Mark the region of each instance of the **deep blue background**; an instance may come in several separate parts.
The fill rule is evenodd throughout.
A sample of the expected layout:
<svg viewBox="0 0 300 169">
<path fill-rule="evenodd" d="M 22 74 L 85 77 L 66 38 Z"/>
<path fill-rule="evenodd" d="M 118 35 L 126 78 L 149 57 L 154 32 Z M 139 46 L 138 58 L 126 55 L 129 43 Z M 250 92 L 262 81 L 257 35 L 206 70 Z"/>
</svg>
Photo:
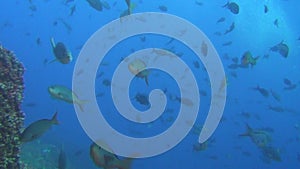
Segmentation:
<svg viewBox="0 0 300 169">
<path fill-rule="evenodd" d="M 193 146 L 197 141 L 198 135 L 191 133 L 177 146 L 169 152 L 153 158 L 134 160 L 132 168 L 153 168 L 192 169 L 203 168 L 208 169 L 219 168 L 234 169 L 281 168 L 298 169 L 300 162 L 296 155 L 300 152 L 300 131 L 297 127 L 300 123 L 299 98 L 300 94 L 299 87 L 291 91 L 282 90 L 284 86 L 283 79 L 287 78 L 299 85 L 300 79 L 300 39 L 300 21 L 298 13 L 300 8 L 300 4 L 297 0 L 251 1 L 236 0 L 240 7 L 239 15 L 234 15 L 228 10 L 222 7 L 227 1 L 215 1 L 203 2 L 202 6 L 198 5 L 193 1 L 165 0 L 157 1 L 141 0 L 133 1 L 136 5 L 133 13 L 154 11 L 159 12 L 158 6 L 163 5 L 168 6 L 168 13 L 173 14 L 188 20 L 204 32 L 215 46 L 223 63 L 228 80 L 227 101 L 223 119 L 213 136 L 214 142 L 204 151 L 197 152 L 193 150 Z M 89 157 L 89 146 L 91 141 L 81 128 L 72 105 L 50 98 L 46 87 L 55 84 L 62 84 L 71 88 L 73 68 L 81 47 L 94 32 L 111 21 L 118 18 L 120 14 L 126 7 L 126 3 L 122 1 L 117 1 L 116 5 L 109 10 L 97 11 L 90 7 L 86 1 L 75 0 L 68 5 L 63 4 L 63 1 L 33 1 L 37 11 L 29 10 L 30 2 L 22 0 L 1 1 L 0 20 L 0 43 L 6 48 L 13 51 L 26 68 L 25 76 L 25 95 L 23 109 L 26 114 L 25 126 L 41 118 L 50 118 L 55 110 L 59 112 L 58 118 L 61 124 L 54 127 L 41 138 L 41 142 L 57 145 L 63 144 L 68 156 L 71 168 L 96 168 Z M 201 91 L 206 91 L 208 96 L 201 96 L 201 105 L 199 117 L 196 124 L 202 125 L 208 111 L 210 102 L 210 88 L 207 74 L 203 69 L 203 65 L 197 70 L 192 64 L 197 58 L 188 48 L 178 41 L 174 41 L 170 46 L 164 44 L 170 40 L 166 37 L 150 35 L 145 35 L 146 41 L 141 43 L 138 37 L 132 37 L 119 44 L 119 48 L 113 48 L 105 59 L 110 64 L 99 71 L 104 71 L 104 75 L 96 80 L 96 92 L 103 92 L 104 96 L 99 99 L 99 104 L 107 102 L 103 108 L 112 111 L 110 93 L 110 88 L 103 85 L 102 80 L 109 79 L 119 59 L 137 50 L 148 47 L 154 47 L 167 48 L 173 45 L 176 51 L 183 53 L 182 59 L 190 66 L 196 77 Z M 249 138 L 241 138 L 237 136 L 245 131 L 245 122 L 255 128 L 272 128 L 273 145 L 279 148 L 282 158 L 282 162 L 265 163 L 261 158 L 262 154 Z M 167 75 L 160 72 L 157 78 L 154 71 L 149 77 L 150 87 L 146 87 L 144 81 L 140 79 L 133 81 L 130 93 L 133 97 L 136 92 L 146 93 L 157 87 L 168 87 L 168 91 L 178 95 L 178 88 L 173 79 Z M 165 130 L 172 123 L 159 121 L 149 125 L 151 129 L 139 127 L 134 128 L 134 124 L 126 124 L 107 113 L 108 120 L 116 128 L 133 135 L 143 132 L 148 131 L 140 136 L 148 136 Z M 56 41 L 63 41 L 72 52 L 74 59 L 72 63 L 65 65 L 58 63 L 44 64 L 45 60 L 50 61 L 54 59 L 50 43 L 50 37 L 54 37 Z M 248 50 L 255 56 L 261 56 L 254 68 L 233 70 L 226 67 L 233 62 L 225 56 L 241 58 L 242 54 Z M 278 102 L 271 97 L 265 98 L 256 91 L 249 89 L 258 85 L 278 92 L 282 102 Z M 289 45 L 290 52 L 288 58 L 284 58 L 268 49 L 283 40 Z M 174 114 L 165 116 L 176 117 L 176 111 L 179 107 L 179 103 L 168 99 L 168 108 L 174 109 Z M 236 27 L 233 32 L 226 35 L 218 36 L 214 32 L 223 32 L 230 26 L 233 21 Z M 280 113 L 269 110 L 267 105 L 280 106 L 292 111 L 287 111 Z M 72 27 L 72 31 L 68 32 L 58 18 L 62 19 Z M 73 16 L 69 16 L 70 7 L 76 3 L 76 10 Z M 215 23 L 221 17 L 226 17 L 225 23 Z M 152 84 L 162 78 L 167 84 Z M 146 109 L 133 100 L 133 105 L 140 109 Z M 73 155 L 77 150 L 82 150 L 83 154 L 79 156 Z M 272 24 L 276 18 L 279 22 L 279 28 Z M 250 119 L 243 116 L 243 112 L 250 113 Z M 234 42 L 229 46 L 221 46 L 228 41 Z M 269 12 L 264 14 L 264 5 L 268 6 Z M 38 37 L 41 41 L 40 46 L 35 42 Z M 264 54 L 270 54 L 268 59 L 263 58 Z M 32 107 L 26 105 L 30 103 L 37 104 Z M 235 73 L 238 77 L 233 77 L 231 73 Z M 123 42 L 125 46 L 121 47 Z"/>
</svg>

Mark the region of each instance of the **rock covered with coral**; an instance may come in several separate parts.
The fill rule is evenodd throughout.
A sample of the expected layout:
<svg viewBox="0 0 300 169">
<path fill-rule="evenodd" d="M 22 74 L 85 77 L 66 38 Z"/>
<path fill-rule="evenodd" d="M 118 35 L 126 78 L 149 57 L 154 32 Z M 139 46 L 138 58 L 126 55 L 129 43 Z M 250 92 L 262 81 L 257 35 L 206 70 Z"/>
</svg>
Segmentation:
<svg viewBox="0 0 300 169">
<path fill-rule="evenodd" d="M 19 169 L 20 167 L 19 159 L 20 147 L 20 137 L 21 129 L 23 125 L 24 118 L 24 114 L 21 110 L 21 104 L 23 97 L 24 84 L 23 79 L 24 68 L 22 64 L 16 59 L 13 53 L 7 50 L 0 46 L 0 168 L 7 169 Z"/>
</svg>

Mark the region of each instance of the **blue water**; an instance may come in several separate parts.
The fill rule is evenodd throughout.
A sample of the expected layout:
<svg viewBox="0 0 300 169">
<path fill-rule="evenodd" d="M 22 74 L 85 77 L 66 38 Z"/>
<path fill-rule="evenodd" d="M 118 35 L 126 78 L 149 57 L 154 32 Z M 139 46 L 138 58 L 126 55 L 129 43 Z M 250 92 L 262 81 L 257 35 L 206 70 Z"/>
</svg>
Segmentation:
<svg viewBox="0 0 300 169">
<path fill-rule="evenodd" d="M 132 169 L 168 168 L 177 169 L 213 169 L 217 168 L 232 169 L 242 168 L 247 169 L 272 169 L 279 168 L 298 169 L 300 162 L 300 113 L 299 109 L 300 83 L 300 20 L 298 14 L 300 3 L 294 0 L 252 1 L 235 0 L 240 8 L 239 14 L 235 15 L 227 9 L 221 7 L 228 1 L 202 1 L 202 6 L 193 1 L 166 0 L 156 1 L 138 0 L 133 2 L 136 6 L 132 13 L 151 12 L 162 12 L 158 7 L 162 5 L 167 7 L 167 13 L 175 15 L 187 20 L 203 31 L 213 44 L 221 59 L 227 78 L 227 93 L 225 110 L 220 124 L 208 142 L 208 146 L 205 150 L 195 151 L 192 147 L 197 144 L 199 133 L 191 131 L 178 145 L 166 153 L 154 157 L 133 160 Z M 83 45 L 98 29 L 112 21 L 119 18 L 121 12 L 126 9 L 126 1 L 106 1 L 110 4 L 111 9 L 100 12 L 90 7 L 86 1 L 75 1 L 64 4 L 64 0 L 54 1 L 45 0 L 39 1 L 10 0 L 1 2 L 0 19 L 0 43 L 6 48 L 13 51 L 19 60 L 24 64 L 26 71 L 24 75 L 25 83 L 24 99 L 22 109 L 26 114 L 24 127 L 37 120 L 50 117 L 58 110 L 59 125 L 53 127 L 38 140 L 43 143 L 55 145 L 59 148 L 63 144 L 68 157 L 69 168 L 75 169 L 96 168 L 89 156 L 89 147 L 92 142 L 79 123 L 73 105 L 62 101 L 51 98 L 47 90 L 50 85 L 59 84 L 72 88 L 72 77 L 75 64 Z M 169 44 L 170 38 L 160 35 L 146 34 L 128 38 L 113 47 L 102 61 L 109 64 L 98 68 L 97 74 L 105 73 L 95 79 L 95 93 L 103 95 L 97 98 L 98 104 L 107 120 L 116 130 L 129 136 L 142 138 L 156 135 L 168 129 L 177 117 L 180 105 L 172 96 L 180 96 L 179 88 L 174 79 L 166 73 L 156 70 L 151 70 L 149 77 L 149 87 L 142 78 L 134 78 L 130 86 L 129 98 L 134 98 L 137 93 L 149 94 L 154 88 L 167 89 L 167 97 L 168 101 L 165 112 L 160 119 L 149 124 L 137 124 L 124 119 L 115 108 L 111 96 L 110 86 L 103 85 L 104 80 L 111 81 L 112 75 L 120 60 L 135 51 L 147 48 L 158 48 L 167 49 L 178 54 L 182 54 L 181 58 L 191 68 L 201 92 L 201 102 L 196 126 L 202 126 L 209 110 L 211 97 L 211 92 L 209 78 L 204 66 L 194 53 L 182 42 L 175 40 Z M 247 130 L 246 123 L 255 129 L 268 128 L 273 130 L 269 133 L 272 138 L 271 145 L 280 153 L 281 161 L 266 160 L 262 152 L 249 137 L 238 137 Z M 51 36 L 64 43 L 71 51 L 74 59 L 71 63 L 64 65 L 57 62 L 48 64 L 54 57 L 50 43 Z M 233 63 L 231 59 L 235 57 L 241 58 L 245 51 L 249 51 L 255 56 L 261 56 L 254 67 L 231 69 L 227 67 Z M 268 49 L 282 41 L 289 46 L 289 53 L 287 59 Z M 258 85 L 267 89 L 270 95 L 266 97 L 262 96 L 258 91 L 250 89 Z M 283 90 L 286 85 L 284 81 L 285 77 L 298 86 L 292 90 Z M 149 108 L 132 99 L 132 105 L 143 112 Z M 271 89 L 280 95 L 281 101 L 276 101 L 270 94 Z M 234 21 L 236 29 L 225 35 L 223 34 Z M 272 111 L 269 106 L 284 108 L 283 112 Z M 70 8 L 76 4 L 76 10 L 73 15 L 69 16 Z M 225 21 L 221 23 L 215 23 L 220 17 L 226 17 Z M 61 20 L 71 26 L 72 30 L 68 30 Z M 231 45 L 223 47 L 222 43 L 232 41 Z M 270 10 L 264 14 L 264 4 Z M 199 69 L 194 64 L 195 60 L 199 62 Z M 273 22 L 278 18 L 278 28 Z M 145 37 L 145 42 L 141 41 L 140 37 Z M 78 155 L 74 155 L 79 151 L 83 152 Z M 221 32 L 221 37 L 215 34 Z M 58 163 L 54 159 L 51 163 Z"/>
</svg>

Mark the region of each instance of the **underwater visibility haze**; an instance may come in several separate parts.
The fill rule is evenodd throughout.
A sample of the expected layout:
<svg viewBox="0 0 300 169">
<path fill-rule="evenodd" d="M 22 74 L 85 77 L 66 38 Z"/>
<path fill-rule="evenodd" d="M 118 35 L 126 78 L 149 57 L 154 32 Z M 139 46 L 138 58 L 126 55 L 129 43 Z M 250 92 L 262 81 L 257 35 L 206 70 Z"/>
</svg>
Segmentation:
<svg viewBox="0 0 300 169">
<path fill-rule="evenodd" d="M 20 145 L 20 151 L 16 151 L 12 154 L 19 160 L 21 169 L 95 169 L 99 168 L 112 169 L 163 169 L 167 168 L 178 169 L 276 169 L 274 168 L 298 169 L 300 164 L 300 112 L 299 108 L 300 86 L 300 20 L 298 14 L 300 2 L 295 0 L 231 0 L 210 0 L 86 0 L 9 0 L 1 2 L 0 19 L 0 80 L 1 94 L 0 143 L 1 155 L 0 169 L 19 168 L 3 163 L 9 160 L 4 149 Z M 131 17 L 146 12 L 157 12 L 163 17 L 172 15 L 188 22 L 203 33 L 208 40 L 196 39 L 197 35 L 188 37 L 197 44 L 192 46 L 185 40 L 151 32 L 138 33 L 120 40 L 109 49 L 98 66 L 93 83 L 96 89 L 86 88 L 80 91 L 74 91 L 75 82 L 84 85 L 86 81 L 74 81 L 74 77 L 86 74 L 85 70 L 75 71 L 79 58 L 92 67 L 97 63 L 83 57 L 89 47 L 86 42 L 92 40 L 100 31 L 109 39 L 92 45 L 100 52 L 89 52 L 95 59 L 106 46 L 120 34 L 142 25 L 137 24 L 122 28 L 114 34 L 118 28 L 107 29 L 107 36 L 104 31 L 111 22 L 126 23 Z M 199 104 L 195 123 L 188 121 L 183 125 L 190 126 L 191 130 L 187 134 L 176 146 L 166 145 L 167 150 L 150 157 L 140 158 L 138 146 L 128 145 L 121 140 L 116 140 L 121 148 L 133 150 L 132 157 L 125 157 L 118 154 L 118 150 L 109 143 L 97 144 L 89 137 L 97 133 L 110 133 L 101 128 L 96 128 L 89 134 L 80 119 L 84 115 L 90 115 L 88 106 L 93 102 L 93 98 L 86 98 L 82 96 L 92 90 L 100 111 L 107 123 L 114 129 L 125 136 L 136 138 L 148 138 L 157 136 L 169 130 L 182 117 L 180 113 L 183 107 L 192 108 Z M 125 100 L 111 89 L 126 82 L 125 78 L 114 83 L 115 71 L 121 63 L 126 64 L 126 70 L 133 78 L 129 83 L 127 96 L 130 102 L 128 106 L 133 108 L 124 111 L 130 114 L 135 109 L 144 113 L 162 102 L 151 99 L 154 90 L 159 89 L 166 100 L 165 106 L 159 117 L 149 122 L 140 122 L 144 119 L 137 115 L 135 122 L 124 117 L 115 103 L 117 99 L 124 108 Z M 170 58 L 167 64 L 162 65 L 177 70 L 181 83 L 168 72 L 151 67 L 150 63 L 138 58 L 130 62 L 128 55 L 150 48 L 150 54 L 142 57 L 154 59 L 149 55 Z M 203 128 L 211 109 L 215 106 L 221 106 L 211 101 L 217 97 L 223 98 L 225 105 L 222 117 L 214 119 L 218 126 L 203 144 L 198 141 L 200 133 L 210 132 L 213 128 Z M 225 74 L 223 79 L 214 79 L 214 73 L 208 72 L 218 66 L 217 62 L 206 63 L 206 59 L 212 56 L 216 52 Z M 176 32 L 177 28 L 182 27 L 181 23 L 164 22 L 158 18 L 148 26 L 153 28 L 173 28 L 169 32 Z M 188 73 L 192 73 L 198 88 L 184 96 L 181 84 L 185 84 L 185 88 L 192 89 L 186 77 Z M 8 110 L 18 110 L 18 105 L 9 107 L 7 98 L 18 97 L 14 103 L 20 104 L 20 110 L 24 114 L 14 115 Z M 183 70 L 173 65 L 173 57 L 182 60 L 188 68 Z M 226 96 L 215 96 L 212 83 L 221 84 L 215 91 L 220 92 L 226 91 Z M 24 70 L 20 67 L 9 64 L 20 64 L 16 61 L 8 62 L 6 58 L 13 56 L 24 65 Z M 190 28 L 179 30 L 178 37 L 189 35 Z M 22 129 L 4 127 L 9 123 L 18 124 Z M 16 134 L 15 142 L 7 143 L 7 138 L 14 136 L 6 133 Z M 142 146 L 151 149 L 152 145 L 163 144 L 155 141 Z M 138 22 L 147 23 L 147 17 L 135 17 Z M 24 91 L 22 98 L 20 93 L 23 89 L 21 78 L 16 75 L 23 75 Z M 192 99 L 199 93 L 199 100 Z M 190 48 L 194 46 L 197 51 Z M 188 114 L 192 112 L 182 112 Z"/>
</svg>

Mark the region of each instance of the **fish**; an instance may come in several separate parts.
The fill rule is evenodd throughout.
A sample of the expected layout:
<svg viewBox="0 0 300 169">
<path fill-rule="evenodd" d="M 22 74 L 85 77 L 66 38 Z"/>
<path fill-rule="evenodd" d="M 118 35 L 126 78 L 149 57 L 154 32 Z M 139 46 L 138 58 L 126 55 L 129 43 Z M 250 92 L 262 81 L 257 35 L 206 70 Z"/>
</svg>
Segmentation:
<svg viewBox="0 0 300 169">
<path fill-rule="evenodd" d="M 204 3 L 197 0 L 195 2 L 196 5 L 202 6 L 203 4 Z"/>
<path fill-rule="evenodd" d="M 285 111 L 286 110 L 282 107 L 278 106 L 273 106 L 269 105 L 268 108 L 268 109 L 276 112 L 280 112 L 280 113 Z"/>
<path fill-rule="evenodd" d="M 150 72 L 147 68 L 146 70 L 146 65 L 143 61 L 139 59 L 135 59 L 135 60 L 129 63 L 128 66 L 129 71 L 137 77 L 141 78 L 145 80 L 147 87 L 149 84 L 148 79 L 148 75 L 149 77 Z"/>
<path fill-rule="evenodd" d="M 290 80 L 286 78 L 284 78 L 283 81 L 285 85 L 289 86 L 293 85 L 291 81 L 292 80 Z"/>
<path fill-rule="evenodd" d="M 263 148 L 268 146 L 272 140 L 270 135 L 267 131 L 259 129 L 255 129 L 251 128 L 247 123 L 246 125 L 246 132 L 242 134 L 239 134 L 239 136 L 244 137 L 250 137 L 251 141 L 259 148 Z"/>
<path fill-rule="evenodd" d="M 90 146 L 90 157 L 96 166 L 99 167 L 106 169 L 130 169 L 131 167 L 132 159 L 130 158 L 126 158 L 122 160 L 121 160 L 114 154 L 110 152 L 109 152 L 96 144 L 97 143 L 92 143 Z"/>
<path fill-rule="evenodd" d="M 241 62 L 240 67 L 247 67 L 245 68 L 249 67 L 250 64 L 251 66 L 252 68 L 255 64 L 256 66 L 257 61 L 260 57 L 259 56 L 255 57 L 253 57 L 251 52 L 250 51 L 246 51 L 243 55 L 241 59 Z"/>
<path fill-rule="evenodd" d="M 159 10 L 163 12 L 167 12 L 168 10 L 168 8 L 166 6 L 162 5 L 161 4 L 158 8 Z"/>
<path fill-rule="evenodd" d="M 233 31 L 235 27 L 235 23 L 233 22 L 230 26 L 224 33 L 224 35 L 225 35 Z"/>
<path fill-rule="evenodd" d="M 36 44 L 39 45 L 41 44 L 41 39 L 38 37 L 36 40 Z"/>
<path fill-rule="evenodd" d="M 20 138 L 21 142 L 29 142 L 39 138 L 40 137 L 52 127 L 52 125 L 56 125 L 60 123 L 59 122 L 57 119 L 57 113 L 59 112 L 55 112 L 52 118 L 50 119 L 43 119 L 36 121 L 32 123 L 27 127 L 25 129 L 21 134 Z"/>
<path fill-rule="evenodd" d="M 273 23 L 278 29 L 279 25 L 278 19 L 275 19 Z"/>
<path fill-rule="evenodd" d="M 228 41 L 224 43 L 223 42 L 222 46 L 230 46 L 232 43 L 232 41 Z"/>
<path fill-rule="evenodd" d="M 260 87 L 258 84 L 257 87 L 251 88 L 254 90 L 258 91 L 262 96 L 267 97 L 269 96 L 269 94 L 268 90 L 265 90 L 267 89 Z"/>
<path fill-rule="evenodd" d="M 58 61 L 63 64 L 67 64 L 71 62 L 72 60 L 72 55 L 71 53 L 62 42 L 59 42 L 55 44 L 54 39 L 55 38 L 51 38 L 51 44 L 53 52 L 56 58 L 56 59 L 50 62 L 51 63 L 55 61 Z"/>
<path fill-rule="evenodd" d="M 139 93 L 137 93 L 134 98 L 136 101 L 143 105 L 148 106 L 150 105 L 150 103 L 147 95 Z"/>
<path fill-rule="evenodd" d="M 100 0 L 86 0 L 92 8 L 93 8 L 98 11 L 102 11 L 103 9 L 102 4 Z"/>
<path fill-rule="evenodd" d="M 73 15 L 76 10 L 76 5 L 72 5 L 74 6 L 70 7 L 70 11 L 69 16 L 73 16 Z"/>
<path fill-rule="evenodd" d="M 283 42 L 285 41 L 281 41 L 281 42 L 271 47 L 270 50 L 273 52 L 277 52 L 282 56 L 285 58 L 287 58 L 289 53 L 289 49 L 288 45 Z"/>
<path fill-rule="evenodd" d="M 61 85 L 53 85 L 48 87 L 48 91 L 51 96 L 52 97 L 59 100 L 65 101 L 65 102 L 78 105 L 81 111 L 84 111 L 83 106 L 84 102 L 85 103 L 87 102 L 84 100 L 80 100 L 76 94 L 73 91 L 66 87 Z"/>
<path fill-rule="evenodd" d="M 58 169 L 67 169 L 68 166 L 66 153 L 63 151 L 63 148 L 61 148 L 58 159 Z"/>
<path fill-rule="evenodd" d="M 267 5 L 264 5 L 264 13 L 267 13 L 269 10 Z"/>
<path fill-rule="evenodd" d="M 218 19 L 216 23 L 220 23 L 225 21 L 227 19 L 224 17 L 222 17 Z"/>
<path fill-rule="evenodd" d="M 230 2 L 228 1 L 223 7 L 223 8 L 227 8 L 228 9 L 234 14 L 238 14 L 239 12 L 239 5 L 238 4 L 234 2 Z"/>
<path fill-rule="evenodd" d="M 208 48 L 207 44 L 203 41 L 201 45 L 201 51 L 202 55 L 206 57 L 208 53 Z"/>
</svg>

